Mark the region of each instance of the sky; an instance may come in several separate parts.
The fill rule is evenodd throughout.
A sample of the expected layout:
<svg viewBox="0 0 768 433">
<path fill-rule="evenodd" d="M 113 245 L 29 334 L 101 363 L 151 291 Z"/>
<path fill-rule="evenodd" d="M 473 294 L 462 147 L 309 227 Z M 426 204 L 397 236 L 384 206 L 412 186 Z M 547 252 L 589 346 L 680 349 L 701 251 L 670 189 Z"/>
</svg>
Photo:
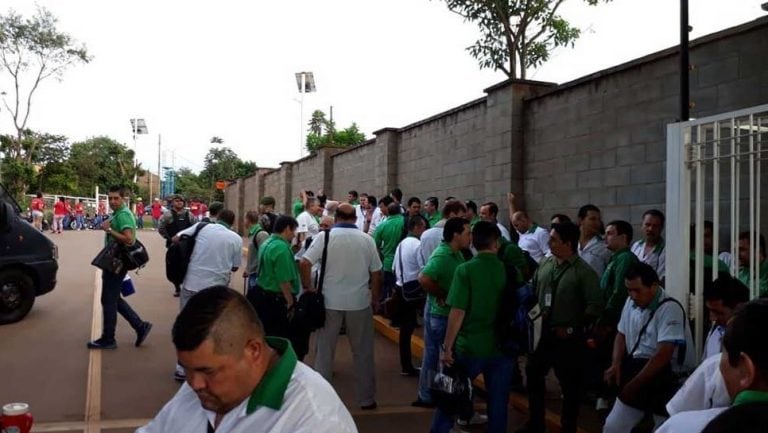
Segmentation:
<svg viewBox="0 0 768 433">
<path fill-rule="evenodd" d="M 377 129 L 402 127 L 485 95 L 482 90 L 506 79 L 504 73 L 481 69 L 465 49 L 479 37 L 475 25 L 452 13 L 441 0 L 299 0 L 272 2 L 265 1 L 133 0 L 129 2 L 94 0 L 4 0 L 0 5 L 0 14 L 11 8 L 24 15 L 33 15 L 36 5 L 46 7 L 59 19 L 58 28 L 86 45 L 93 61 L 67 69 L 62 81 L 44 81 L 35 96 L 28 126 L 33 130 L 66 135 L 72 143 L 96 136 L 107 136 L 134 148 L 130 118 L 145 118 L 150 134 L 138 136 L 135 145 L 141 165 L 156 171 L 160 141 L 162 165 L 200 170 L 212 136 L 218 136 L 244 160 L 253 160 L 263 168 L 301 157 L 301 135 L 313 110 L 332 111 L 338 128 L 356 122 L 369 139 Z M 549 63 L 529 72 L 528 79 L 561 83 L 679 44 L 679 2 L 674 0 L 617 0 L 591 8 L 580 0 L 566 0 L 560 14 L 583 31 L 574 48 L 561 48 L 552 53 Z M 690 0 L 691 39 L 756 19 L 766 13 L 760 9 L 761 0 Z M 312 71 L 318 92 L 304 95 L 303 111 L 294 73 Z M 7 110 L 0 111 L 0 133 L 13 133 Z M 9 84 L 0 77 L 0 88 Z"/>
</svg>

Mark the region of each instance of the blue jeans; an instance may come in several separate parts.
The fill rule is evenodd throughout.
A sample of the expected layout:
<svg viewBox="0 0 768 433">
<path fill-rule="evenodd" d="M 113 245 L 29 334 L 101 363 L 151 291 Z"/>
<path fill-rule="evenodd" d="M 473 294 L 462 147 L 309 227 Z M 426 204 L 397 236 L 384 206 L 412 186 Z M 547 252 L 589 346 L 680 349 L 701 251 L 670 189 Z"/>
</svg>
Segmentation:
<svg viewBox="0 0 768 433">
<path fill-rule="evenodd" d="M 438 370 L 440 347 L 444 340 L 447 326 L 447 316 L 432 315 L 429 310 L 431 306 L 427 303 L 424 310 L 424 353 L 419 380 L 418 399 L 422 401 L 429 402 L 433 401 L 429 389 L 429 371 L 434 372 Z"/>
<path fill-rule="evenodd" d="M 136 220 L 137 228 L 139 229 L 143 229 L 143 216 L 136 216 Z"/>
<path fill-rule="evenodd" d="M 126 319 L 134 330 L 139 331 L 143 325 L 143 321 L 138 315 L 121 296 L 121 285 L 126 273 L 116 274 L 106 271 L 102 271 L 102 286 L 101 301 L 103 312 L 103 329 L 101 338 L 107 342 L 111 342 L 115 341 L 115 334 L 117 318 L 117 312 Z"/>
<path fill-rule="evenodd" d="M 77 215 L 76 216 L 77 226 L 78 230 L 80 230 L 84 228 L 84 216 L 79 214 Z"/>
<path fill-rule="evenodd" d="M 483 374 L 487 395 L 488 423 L 486 433 L 507 433 L 508 403 L 512 373 L 512 360 L 504 356 L 500 355 L 490 358 L 476 358 L 463 356 L 455 354 L 455 365 L 463 371 L 473 380 L 481 373 Z M 445 413 L 438 407 L 433 418 L 430 433 L 448 433 L 453 428 L 454 422 L 453 418 Z M 471 411 L 471 400 L 468 404 L 467 412 Z"/>
</svg>

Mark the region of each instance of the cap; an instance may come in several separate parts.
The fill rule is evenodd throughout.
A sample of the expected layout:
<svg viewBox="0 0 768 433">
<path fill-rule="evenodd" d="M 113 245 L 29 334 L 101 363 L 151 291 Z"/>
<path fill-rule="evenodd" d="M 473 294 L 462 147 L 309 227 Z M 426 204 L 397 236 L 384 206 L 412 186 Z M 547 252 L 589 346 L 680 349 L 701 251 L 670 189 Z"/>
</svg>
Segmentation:
<svg viewBox="0 0 768 433">
<path fill-rule="evenodd" d="M 269 206 L 274 206 L 276 202 L 273 196 L 265 196 L 260 200 L 260 204 L 262 205 Z"/>
</svg>

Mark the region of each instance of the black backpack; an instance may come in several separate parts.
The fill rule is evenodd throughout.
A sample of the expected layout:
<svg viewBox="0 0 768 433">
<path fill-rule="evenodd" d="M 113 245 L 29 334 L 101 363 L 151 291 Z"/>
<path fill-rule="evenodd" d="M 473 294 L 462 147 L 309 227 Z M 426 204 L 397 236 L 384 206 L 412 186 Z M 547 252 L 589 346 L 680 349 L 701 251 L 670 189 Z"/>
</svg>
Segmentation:
<svg viewBox="0 0 768 433">
<path fill-rule="evenodd" d="M 178 242 L 171 244 L 167 250 L 165 259 L 166 265 L 166 278 L 174 284 L 182 284 L 186 275 L 191 257 L 195 246 L 197 236 L 202 229 L 210 223 L 200 222 L 192 235 L 182 235 Z"/>
<path fill-rule="evenodd" d="M 172 220 L 166 227 L 167 236 L 166 241 L 166 247 L 171 247 L 171 240 L 175 235 L 184 230 L 192 225 L 190 214 L 187 210 L 183 210 L 182 213 L 178 213 L 172 209 L 169 211 L 171 212 Z"/>
</svg>

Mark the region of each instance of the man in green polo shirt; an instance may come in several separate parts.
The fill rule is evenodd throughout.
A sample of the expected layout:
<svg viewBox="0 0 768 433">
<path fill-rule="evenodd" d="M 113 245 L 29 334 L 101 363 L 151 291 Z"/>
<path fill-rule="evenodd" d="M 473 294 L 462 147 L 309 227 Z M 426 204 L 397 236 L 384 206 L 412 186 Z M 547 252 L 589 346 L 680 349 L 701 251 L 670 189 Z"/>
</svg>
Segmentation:
<svg viewBox="0 0 768 433">
<path fill-rule="evenodd" d="M 248 294 L 248 298 L 254 306 L 263 323 L 266 334 L 271 336 L 290 337 L 289 326 L 289 315 L 293 312 L 296 296 L 299 292 L 300 284 L 298 271 L 290 245 L 299 223 L 292 217 L 283 215 L 277 218 L 271 235 L 260 247 L 258 252 L 259 272 L 257 288 Z"/>
<path fill-rule="evenodd" d="M 469 261 L 457 266 L 447 300 L 450 307 L 441 361 L 445 365 L 455 365 L 473 379 L 482 372 L 486 384 L 488 415 L 488 432 L 507 432 L 507 410 L 512 370 L 512 359 L 502 355 L 495 325 L 503 292 L 506 284 L 506 273 L 504 265 L 497 256 L 498 240 L 501 236 L 499 229 L 493 223 L 482 221 L 476 224 L 472 231 L 472 243 L 479 253 Z M 448 433 L 453 427 L 453 418 L 438 407 L 433 418 L 431 433 Z"/>
<path fill-rule="evenodd" d="M 423 208 L 423 212 L 424 216 L 428 223 L 430 228 L 436 227 L 436 224 L 441 220 L 442 216 L 439 210 L 439 201 L 437 197 L 428 197 L 424 202 Z"/>
<path fill-rule="evenodd" d="M 583 392 L 584 360 L 586 343 L 585 328 L 596 320 L 602 313 L 604 302 L 596 273 L 578 254 L 579 229 L 574 223 L 553 224 L 549 236 L 549 246 L 552 256 L 545 259 L 538 268 L 532 282 L 537 293 L 543 314 L 543 322 L 540 340 L 528 360 L 527 371 L 530 419 L 523 430 L 529 433 L 544 433 L 545 378 L 551 368 L 555 369 L 563 394 L 561 424 L 563 433 L 576 433 L 577 422 Z"/>
<path fill-rule="evenodd" d="M 395 277 L 393 270 L 394 257 L 398 245 L 407 235 L 407 228 L 405 222 L 405 217 L 401 212 L 401 204 L 393 202 L 387 206 L 388 215 L 387 219 L 378 226 L 374 234 L 374 242 L 381 256 L 383 273 L 382 282 L 382 289 L 380 295 L 380 301 L 382 302 L 391 296 L 394 292 L 396 284 Z"/>
<path fill-rule="evenodd" d="M 152 323 L 143 321 L 139 316 L 121 296 L 121 286 L 127 271 L 123 269 L 119 274 L 103 270 L 102 275 L 101 301 L 103 313 L 103 320 L 102 335 L 97 339 L 87 343 L 88 349 L 113 349 L 117 347 L 115 336 L 117 317 L 118 312 L 126 319 L 137 334 L 135 346 L 139 347 L 146 338 L 152 327 Z M 124 188 L 119 186 L 109 187 L 108 196 L 109 207 L 114 211 L 112 218 L 103 223 L 102 227 L 105 232 L 105 246 L 115 242 L 125 245 L 132 245 L 136 239 L 136 221 L 132 213 L 125 204 L 123 198 L 126 192 Z"/>
<path fill-rule="evenodd" d="M 461 249 L 469 247 L 471 240 L 471 234 L 468 221 L 463 218 L 450 218 L 445 223 L 443 230 L 443 241 L 431 255 L 419 277 L 419 282 L 428 294 L 424 317 L 424 335 L 425 345 L 419 382 L 418 399 L 414 402 L 414 406 L 429 406 L 433 404 L 429 389 L 429 371 L 437 371 L 439 359 L 440 347 L 445 337 L 449 308 L 445 302 L 452 284 L 455 268 L 465 261 Z"/>
<path fill-rule="evenodd" d="M 216 286 L 200 291 L 191 298 L 174 323 L 172 334 L 179 361 L 186 370 L 186 382 L 150 423 L 136 430 L 140 433 L 255 431 L 277 433 L 290 433 L 308 431 L 323 433 L 356 433 L 357 429 L 349 412 L 333 389 L 321 376 L 299 361 L 289 341 L 266 335 L 258 316 L 245 298 L 234 290 L 223 286 Z"/>
<path fill-rule="evenodd" d="M 750 232 L 746 231 L 739 234 L 739 268 L 738 277 L 740 281 L 751 288 L 750 253 L 751 249 L 750 244 Z M 758 250 L 755 257 L 759 271 L 759 276 L 758 287 L 759 297 L 768 297 L 768 259 L 766 255 L 766 244 L 764 236 L 756 232 L 758 246 Z"/>
</svg>

